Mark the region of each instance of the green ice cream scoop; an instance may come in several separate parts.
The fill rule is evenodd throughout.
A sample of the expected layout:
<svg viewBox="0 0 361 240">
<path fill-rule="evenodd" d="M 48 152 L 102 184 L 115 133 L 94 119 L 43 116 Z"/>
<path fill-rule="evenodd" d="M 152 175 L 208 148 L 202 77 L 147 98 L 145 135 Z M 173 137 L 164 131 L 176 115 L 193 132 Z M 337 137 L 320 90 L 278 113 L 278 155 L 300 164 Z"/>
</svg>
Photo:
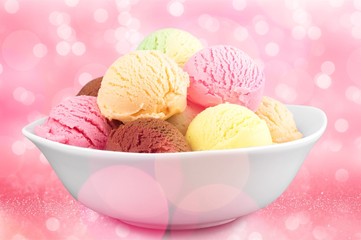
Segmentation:
<svg viewBox="0 0 361 240">
<path fill-rule="evenodd" d="M 158 50 L 172 58 L 180 67 L 183 67 L 186 61 L 196 52 L 203 48 L 202 43 L 194 36 L 186 31 L 174 28 L 165 28 L 153 32 L 146 37 L 140 44 L 137 49 L 140 50 Z"/>
</svg>

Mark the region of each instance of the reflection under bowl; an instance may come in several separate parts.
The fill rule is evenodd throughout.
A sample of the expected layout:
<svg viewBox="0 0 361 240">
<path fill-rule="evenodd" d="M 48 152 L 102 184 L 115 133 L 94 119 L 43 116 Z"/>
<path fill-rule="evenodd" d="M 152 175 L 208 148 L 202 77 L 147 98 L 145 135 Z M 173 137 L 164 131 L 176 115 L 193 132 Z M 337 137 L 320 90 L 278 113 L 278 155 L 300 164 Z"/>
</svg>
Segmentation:
<svg viewBox="0 0 361 240">
<path fill-rule="evenodd" d="M 116 152 L 82 148 L 62 144 L 45 139 L 34 134 L 34 127 L 43 123 L 45 118 L 36 121 L 23 128 L 23 134 L 39 148 L 49 162 L 63 184 L 73 197 L 86 206 L 100 213 L 113 217 L 130 224 L 144 227 L 162 229 L 170 228 L 175 229 L 187 229 L 213 226 L 228 222 L 267 206 L 281 195 L 293 180 L 309 152 L 325 130 L 327 123 L 326 115 L 322 110 L 308 106 L 288 105 L 289 110 L 293 113 L 297 126 L 305 137 L 291 142 L 266 146 L 224 150 L 172 153 L 163 153 L 153 154 Z"/>
</svg>

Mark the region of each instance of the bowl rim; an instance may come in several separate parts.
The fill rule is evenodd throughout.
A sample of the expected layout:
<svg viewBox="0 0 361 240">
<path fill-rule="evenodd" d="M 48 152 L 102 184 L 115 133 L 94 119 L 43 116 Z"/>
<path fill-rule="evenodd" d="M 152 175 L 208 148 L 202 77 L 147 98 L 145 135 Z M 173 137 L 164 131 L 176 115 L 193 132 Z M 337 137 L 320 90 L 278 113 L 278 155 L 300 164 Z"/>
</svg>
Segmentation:
<svg viewBox="0 0 361 240">
<path fill-rule="evenodd" d="M 111 157 L 112 156 L 121 158 L 124 157 L 141 157 L 141 159 L 145 158 L 164 157 L 185 157 L 189 156 L 196 157 L 201 157 L 210 154 L 222 155 L 226 153 L 233 154 L 260 153 L 276 151 L 286 148 L 297 148 L 317 141 L 323 134 L 327 126 L 327 117 L 324 111 L 317 107 L 304 105 L 293 105 L 285 104 L 289 108 L 305 108 L 311 111 L 317 111 L 321 118 L 321 127 L 311 134 L 305 137 L 288 142 L 261 146 L 256 146 L 244 148 L 227 149 L 219 150 L 195 151 L 167 153 L 145 153 L 123 152 L 87 148 L 69 145 L 60 143 L 46 139 L 37 135 L 33 131 L 34 127 L 38 125 L 47 119 L 47 116 L 36 120 L 28 124 L 22 128 L 23 135 L 33 142 L 45 145 L 48 147 L 66 152 L 76 152 L 80 155 L 91 155 L 96 156 L 101 155 L 102 157 L 107 156 Z"/>
</svg>

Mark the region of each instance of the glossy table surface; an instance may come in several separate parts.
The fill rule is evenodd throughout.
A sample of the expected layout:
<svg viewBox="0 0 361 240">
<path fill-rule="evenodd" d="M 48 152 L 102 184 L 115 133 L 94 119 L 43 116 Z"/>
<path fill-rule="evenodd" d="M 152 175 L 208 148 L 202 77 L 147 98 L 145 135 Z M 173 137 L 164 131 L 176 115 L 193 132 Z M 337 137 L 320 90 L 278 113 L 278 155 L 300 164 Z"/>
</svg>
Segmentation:
<svg viewBox="0 0 361 240">
<path fill-rule="evenodd" d="M 27 239 L 198 239 L 256 240 L 267 239 L 361 239 L 361 67 L 361 0 L 297 1 L 247 1 L 243 0 L 223 1 L 191 1 L 187 0 L 153 1 L 138 0 L 120 1 L 84 1 L 72 0 L 40 2 L 36 1 L 0 0 L 0 9 L 0 133 L 0 239 L 22 240 Z M 103 74 L 109 64 L 121 55 L 134 49 L 146 34 L 156 29 L 170 26 L 178 27 L 189 31 L 200 38 L 205 45 L 226 44 L 238 46 L 258 61 L 264 68 L 267 83 L 265 93 L 286 103 L 316 106 L 324 110 L 328 117 L 328 126 L 324 135 L 311 151 L 295 179 L 283 195 L 269 206 L 255 213 L 218 227 L 199 230 L 179 231 L 166 230 L 160 231 L 137 228 L 94 212 L 75 201 L 63 186 L 40 151 L 21 134 L 21 128 L 30 122 L 47 115 L 51 107 L 67 96 L 75 95 L 86 82 Z"/>
</svg>

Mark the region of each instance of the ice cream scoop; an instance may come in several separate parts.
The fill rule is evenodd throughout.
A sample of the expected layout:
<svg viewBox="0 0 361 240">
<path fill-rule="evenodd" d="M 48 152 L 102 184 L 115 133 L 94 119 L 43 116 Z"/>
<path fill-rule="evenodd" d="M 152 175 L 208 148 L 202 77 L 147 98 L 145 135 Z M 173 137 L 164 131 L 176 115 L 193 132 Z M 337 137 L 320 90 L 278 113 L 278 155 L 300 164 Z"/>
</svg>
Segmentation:
<svg viewBox="0 0 361 240">
<path fill-rule="evenodd" d="M 101 77 L 94 79 L 85 84 L 78 93 L 77 96 L 84 95 L 97 97 L 100 86 L 101 85 L 102 77 Z"/>
<path fill-rule="evenodd" d="M 190 84 L 188 91 L 188 99 L 193 102 L 203 106 L 208 107 L 227 102 L 232 103 L 239 104 L 255 111 L 258 107 L 261 101 L 265 83 L 265 77 L 262 70 L 251 57 L 241 50 L 231 46 L 223 45 L 219 45 L 202 49 L 193 55 L 185 64 L 184 69 L 189 74 Z"/>
<path fill-rule="evenodd" d="M 180 29 L 172 28 L 166 28 L 155 31 L 150 34 L 142 41 L 138 47 L 138 50 L 158 50 L 167 55 L 171 58 L 181 67 L 183 67 L 184 63 L 196 52 L 203 48 L 202 43 L 194 36 L 188 32 Z"/>
<path fill-rule="evenodd" d="M 256 112 L 257 115 L 267 123 L 269 129 L 274 143 L 281 143 L 290 141 L 302 138 L 302 133 L 298 129 L 292 114 L 285 105 L 277 100 L 270 97 L 264 96 L 260 105 Z"/>
<path fill-rule="evenodd" d="M 50 140 L 70 145 L 82 147 L 100 149 L 104 149 L 111 128 L 106 119 L 101 115 L 96 102 L 96 98 L 92 96 L 74 96 L 66 99 L 52 109 L 47 120 L 35 129 L 36 134 Z"/>
<path fill-rule="evenodd" d="M 272 144 L 272 140 L 270 132 L 265 121 L 259 118 L 254 112 L 243 106 L 236 104 L 229 104 L 227 103 L 207 108 L 195 117 L 190 124 L 186 133 L 186 138 L 193 151 L 204 150 L 215 150 L 259 146 Z"/>
<path fill-rule="evenodd" d="M 127 152 L 148 153 L 182 152 L 187 151 L 191 151 L 183 135 L 171 124 L 163 120 L 150 118 L 145 118 L 143 119 L 138 119 L 134 121 L 128 122 L 111 132 L 106 145 L 107 150 Z"/>
<path fill-rule="evenodd" d="M 140 118 L 153 118 L 166 119 L 175 114 L 183 111 L 187 105 L 186 100 L 187 88 L 189 85 L 189 79 L 188 74 L 181 69 L 174 61 L 164 54 L 158 51 L 152 50 L 138 50 L 122 56 L 118 59 L 109 67 L 104 76 L 98 93 L 97 102 L 102 114 L 107 118 L 111 120 L 115 119 L 124 122 L 131 121 Z"/>
<path fill-rule="evenodd" d="M 204 107 L 198 105 L 188 101 L 186 109 L 182 112 L 174 115 L 168 119 L 166 120 L 175 126 L 183 135 L 185 135 L 187 130 L 190 123 L 197 114 L 204 110 Z"/>
</svg>

